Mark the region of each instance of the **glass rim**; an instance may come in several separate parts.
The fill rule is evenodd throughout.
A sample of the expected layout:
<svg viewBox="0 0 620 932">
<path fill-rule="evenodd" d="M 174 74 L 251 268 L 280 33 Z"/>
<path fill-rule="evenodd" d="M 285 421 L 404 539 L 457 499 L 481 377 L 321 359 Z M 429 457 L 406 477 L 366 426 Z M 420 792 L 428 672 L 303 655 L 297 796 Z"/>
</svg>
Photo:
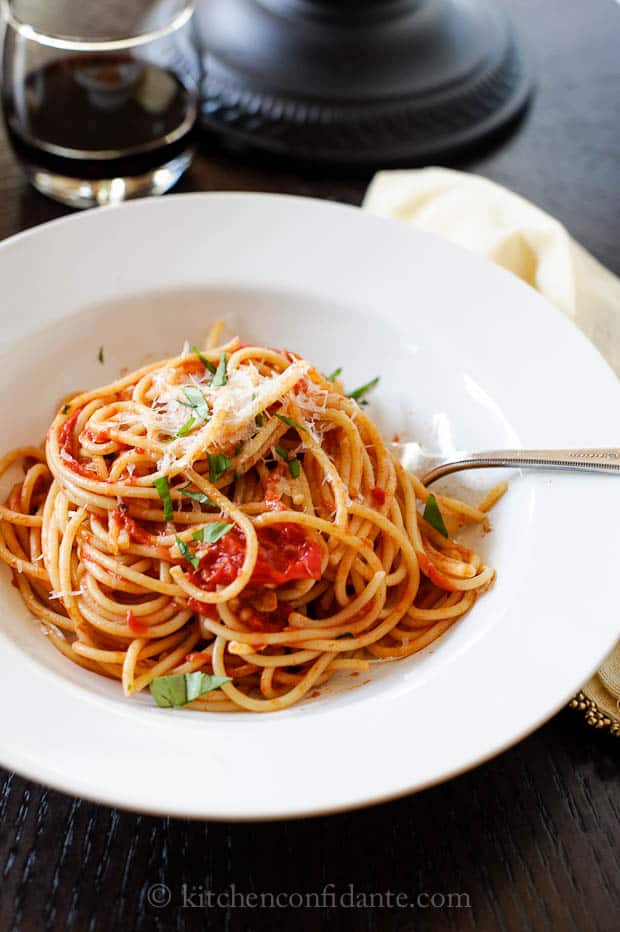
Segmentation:
<svg viewBox="0 0 620 932">
<path fill-rule="evenodd" d="M 14 0 L 0 0 L 0 8 L 7 25 L 25 39 L 47 47 L 71 51 L 116 51 L 130 49 L 157 41 L 177 31 L 189 22 L 194 13 L 195 7 L 194 0 L 186 0 L 176 14 L 164 25 L 146 32 L 119 38 L 104 37 L 92 39 L 87 39 L 59 33 L 45 32 L 22 20 L 14 11 Z"/>
</svg>

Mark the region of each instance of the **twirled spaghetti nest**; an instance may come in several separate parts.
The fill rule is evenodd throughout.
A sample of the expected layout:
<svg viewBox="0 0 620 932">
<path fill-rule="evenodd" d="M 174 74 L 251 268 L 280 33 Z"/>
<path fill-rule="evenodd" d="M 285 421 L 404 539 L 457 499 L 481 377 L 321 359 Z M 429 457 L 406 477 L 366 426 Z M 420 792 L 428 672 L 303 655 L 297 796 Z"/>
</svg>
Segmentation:
<svg viewBox="0 0 620 932">
<path fill-rule="evenodd" d="M 74 397 L 60 409 L 49 430 L 44 452 L 35 446 L 15 450 L 0 462 L 0 473 L 21 462 L 23 474 L 0 509 L 0 551 L 29 610 L 40 619 L 52 644 L 72 661 L 93 672 L 120 680 L 128 697 L 173 675 L 204 673 L 204 686 L 184 696 L 190 707 L 215 711 L 274 711 L 294 704 L 339 671 L 364 672 L 373 660 L 405 658 L 427 646 L 464 614 L 493 580 L 494 572 L 451 536 L 462 523 L 483 521 L 500 488 L 478 508 L 437 495 L 443 525 L 430 524 L 420 513 L 429 492 L 396 461 L 357 398 L 347 397 L 338 378 L 329 379 L 294 354 L 233 342 L 215 347 L 216 332 L 203 352 L 187 349 L 179 356 L 147 366 L 107 386 Z"/>
</svg>

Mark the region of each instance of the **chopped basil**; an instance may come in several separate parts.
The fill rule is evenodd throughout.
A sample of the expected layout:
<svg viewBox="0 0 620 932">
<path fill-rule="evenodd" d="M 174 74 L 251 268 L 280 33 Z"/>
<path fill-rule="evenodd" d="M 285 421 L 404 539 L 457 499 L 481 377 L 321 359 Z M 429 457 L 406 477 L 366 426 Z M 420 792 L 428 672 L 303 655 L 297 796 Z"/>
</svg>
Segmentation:
<svg viewBox="0 0 620 932">
<path fill-rule="evenodd" d="M 227 366 L 226 355 L 223 353 L 220 358 L 219 363 L 212 382 L 212 387 L 221 387 L 226 385 L 227 381 Z"/>
<path fill-rule="evenodd" d="M 180 490 L 181 494 L 201 504 L 207 505 L 211 507 L 218 508 L 219 506 L 203 492 L 195 492 L 185 488 Z"/>
<path fill-rule="evenodd" d="M 191 415 L 177 432 L 175 436 L 177 438 L 181 438 L 187 435 L 191 429 L 195 422 L 195 417 L 194 419 Z"/>
<path fill-rule="evenodd" d="M 285 415 L 279 414 L 275 414 L 276 419 L 277 418 L 288 426 L 294 428 L 303 432 L 307 432 L 307 429 L 291 418 Z"/>
<path fill-rule="evenodd" d="M 70 410 L 70 406 L 69 404 L 65 404 L 62 409 L 62 414 L 64 415 L 68 414 Z"/>
<path fill-rule="evenodd" d="M 333 371 L 330 375 L 326 376 L 327 380 L 333 383 L 342 373 L 343 370 L 342 367 L 339 367 Z"/>
<path fill-rule="evenodd" d="M 100 346 L 98 354 L 98 360 L 100 364 L 104 364 L 104 347 Z"/>
<path fill-rule="evenodd" d="M 216 372 L 216 368 L 201 352 L 196 346 L 192 346 L 192 350 L 199 360 L 207 370 L 213 374 Z"/>
<path fill-rule="evenodd" d="M 223 454 L 211 454 L 207 454 L 209 465 L 209 473 L 210 481 L 214 483 L 225 474 L 232 464 L 232 460 Z"/>
<path fill-rule="evenodd" d="M 184 387 L 183 393 L 187 399 L 187 403 L 181 403 L 188 407 L 194 409 L 196 413 L 202 420 L 207 421 L 210 419 L 211 415 L 208 404 L 203 394 L 198 388 L 192 387 Z"/>
<path fill-rule="evenodd" d="M 278 445 L 274 449 L 277 455 L 283 459 L 288 464 L 290 475 L 294 478 L 298 478 L 301 471 L 301 465 L 299 460 L 295 458 L 289 460 L 289 451 L 283 447 Z"/>
<path fill-rule="evenodd" d="M 234 455 L 237 456 L 240 454 L 245 444 L 245 441 L 240 441 L 234 451 Z"/>
<path fill-rule="evenodd" d="M 255 423 L 258 428 L 260 428 L 264 425 L 265 419 L 263 414 L 259 413 L 255 418 Z"/>
<path fill-rule="evenodd" d="M 230 681 L 231 677 L 222 677 L 206 674 L 198 671 L 194 673 L 169 675 L 155 678 L 150 685 L 150 692 L 158 706 L 164 708 L 181 707 L 207 693 L 218 689 L 225 683 Z"/>
<path fill-rule="evenodd" d="M 355 637 L 355 635 L 351 632 L 346 632 L 339 636 L 339 639 L 343 639 L 347 638 L 350 639 Z"/>
<path fill-rule="evenodd" d="M 184 559 L 188 561 L 192 565 L 194 569 L 198 569 L 199 565 L 199 558 L 193 556 L 187 545 L 185 543 L 179 536 L 174 536 L 179 550 Z"/>
<path fill-rule="evenodd" d="M 276 454 L 284 460 L 288 466 L 290 474 L 294 479 L 300 477 L 301 467 L 300 461 L 297 458 L 289 459 L 289 451 L 281 446 L 276 446 L 275 449 Z"/>
<path fill-rule="evenodd" d="M 442 535 L 447 538 L 449 536 L 440 510 L 436 499 L 434 495 L 430 494 L 427 499 L 423 514 L 423 518 Z"/>
<path fill-rule="evenodd" d="M 167 521 L 171 520 L 173 516 L 173 507 L 170 492 L 169 481 L 167 476 L 163 476 L 153 481 L 153 485 L 156 489 L 164 507 L 164 520 Z"/>
<path fill-rule="evenodd" d="M 367 401 L 363 397 L 379 383 L 379 376 L 366 383 L 348 394 L 347 397 L 357 400 L 361 404 L 367 404 Z"/>
<path fill-rule="evenodd" d="M 204 543 L 211 544 L 216 542 L 233 529 L 234 525 L 224 521 L 220 521 L 209 525 L 193 533 L 193 539 Z"/>
</svg>

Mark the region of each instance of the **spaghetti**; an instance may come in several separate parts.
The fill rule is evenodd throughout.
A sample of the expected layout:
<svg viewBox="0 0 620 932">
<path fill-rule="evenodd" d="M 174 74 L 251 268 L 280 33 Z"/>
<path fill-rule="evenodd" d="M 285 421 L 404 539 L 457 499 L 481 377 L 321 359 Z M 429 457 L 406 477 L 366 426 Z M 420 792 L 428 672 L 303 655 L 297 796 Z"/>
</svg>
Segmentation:
<svg viewBox="0 0 620 932">
<path fill-rule="evenodd" d="M 13 572 L 14 584 L 54 645 L 65 657 L 92 672 L 121 681 L 127 697 L 149 687 L 158 703 L 214 711 L 274 711 L 293 705 L 340 671 L 364 672 L 374 660 L 401 659 L 423 649 L 463 616 L 493 581 L 494 572 L 452 536 L 463 523 L 482 522 L 501 488 L 478 509 L 446 496 L 433 496 L 395 460 L 363 408 L 367 386 L 347 396 L 337 373 L 327 378 L 296 354 L 232 341 L 218 347 L 221 325 L 216 325 L 203 352 L 186 346 L 181 355 L 146 366 L 102 388 L 79 394 L 61 408 L 49 429 L 44 451 L 35 446 L 17 449 L 0 460 L 0 475 L 20 463 L 24 473 L 0 509 L 0 556 Z"/>
</svg>

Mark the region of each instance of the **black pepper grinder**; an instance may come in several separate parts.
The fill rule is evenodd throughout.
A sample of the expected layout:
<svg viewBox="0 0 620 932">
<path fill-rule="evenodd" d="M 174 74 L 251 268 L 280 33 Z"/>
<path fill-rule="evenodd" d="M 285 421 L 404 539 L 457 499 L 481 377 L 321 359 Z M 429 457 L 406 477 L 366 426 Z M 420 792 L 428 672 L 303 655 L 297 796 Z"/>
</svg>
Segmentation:
<svg viewBox="0 0 620 932">
<path fill-rule="evenodd" d="M 202 112 L 203 125 L 237 146 L 248 146 L 295 159 L 362 165 L 418 164 L 445 158 L 497 133 L 523 111 L 532 88 L 508 19 L 493 0 L 199 0 L 195 21 L 203 48 L 205 71 Z"/>
</svg>

